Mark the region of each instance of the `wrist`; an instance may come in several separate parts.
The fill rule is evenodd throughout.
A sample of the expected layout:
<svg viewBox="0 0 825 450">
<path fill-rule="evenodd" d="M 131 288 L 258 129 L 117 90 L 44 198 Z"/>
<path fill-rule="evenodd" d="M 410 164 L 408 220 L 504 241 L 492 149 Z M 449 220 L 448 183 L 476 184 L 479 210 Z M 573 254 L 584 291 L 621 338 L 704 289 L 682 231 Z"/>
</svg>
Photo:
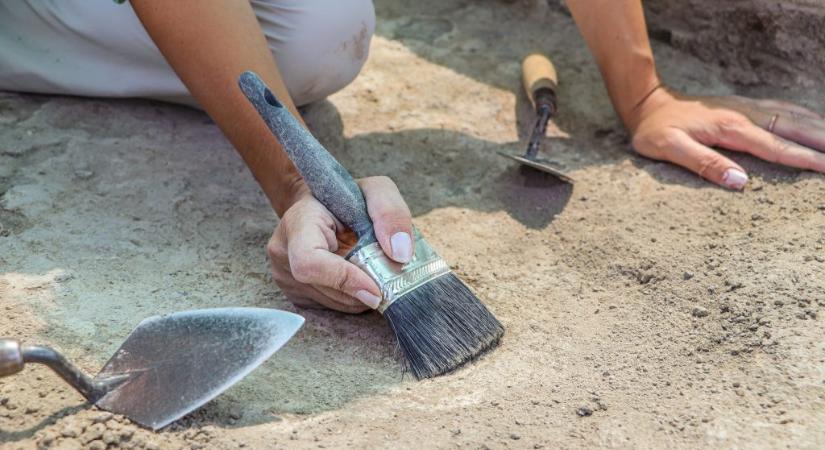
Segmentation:
<svg viewBox="0 0 825 450">
<path fill-rule="evenodd" d="M 662 83 L 656 72 L 655 64 L 652 54 L 645 52 L 637 52 L 631 60 L 625 62 L 624 68 L 617 68 L 609 71 L 613 76 L 605 74 L 605 78 L 610 98 L 616 112 L 624 124 L 629 130 L 634 128 L 634 122 L 640 106 L 662 87 Z"/>
<path fill-rule="evenodd" d="M 271 194 L 266 193 L 274 210 L 279 217 L 282 217 L 285 212 L 294 204 L 302 198 L 311 194 L 310 190 L 302 178 L 297 175 L 289 177 L 281 183 L 277 191 Z"/>
<path fill-rule="evenodd" d="M 634 102 L 622 107 L 622 109 L 616 108 L 619 115 L 624 125 L 629 132 L 633 134 L 637 128 L 645 112 L 649 110 L 651 105 L 659 103 L 662 95 L 668 93 L 663 84 L 657 80 L 655 84 L 651 86 L 637 99 Z"/>
<path fill-rule="evenodd" d="M 651 90 L 639 99 L 637 103 L 627 110 L 621 117 L 624 124 L 631 136 L 635 135 L 636 131 L 645 117 L 665 103 L 674 98 L 665 86 L 660 83 L 651 88 Z"/>
</svg>

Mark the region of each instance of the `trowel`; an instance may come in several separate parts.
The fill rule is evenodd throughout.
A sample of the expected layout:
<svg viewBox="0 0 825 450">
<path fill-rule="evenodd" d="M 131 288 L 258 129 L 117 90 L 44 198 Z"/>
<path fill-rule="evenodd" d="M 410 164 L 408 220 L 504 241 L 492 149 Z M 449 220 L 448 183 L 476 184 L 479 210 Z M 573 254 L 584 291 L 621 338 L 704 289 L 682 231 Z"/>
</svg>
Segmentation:
<svg viewBox="0 0 825 450">
<path fill-rule="evenodd" d="M 278 350 L 298 331 L 304 321 L 301 316 L 281 310 L 240 307 L 194 310 L 147 318 L 140 323 L 94 378 L 90 377 L 71 364 L 58 351 L 42 346 L 22 346 L 15 340 L 0 339 L 0 378 L 21 372 L 27 363 L 45 364 L 93 404 L 104 410 L 123 415 L 135 422 L 155 430 L 162 428 L 203 405 L 246 376 Z"/>
<path fill-rule="evenodd" d="M 542 139 L 545 135 L 548 122 L 557 110 L 556 96 L 557 82 L 557 72 L 550 59 L 540 53 L 534 53 L 525 58 L 522 64 L 522 79 L 525 90 L 537 116 L 536 122 L 530 137 L 529 143 L 525 154 L 513 154 L 498 152 L 503 156 L 514 160 L 527 167 L 550 174 L 569 183 L 573 184 L 573 179 L 551 165 L 549 161 L 539 158 L 538 153 Z"/>
</svg>

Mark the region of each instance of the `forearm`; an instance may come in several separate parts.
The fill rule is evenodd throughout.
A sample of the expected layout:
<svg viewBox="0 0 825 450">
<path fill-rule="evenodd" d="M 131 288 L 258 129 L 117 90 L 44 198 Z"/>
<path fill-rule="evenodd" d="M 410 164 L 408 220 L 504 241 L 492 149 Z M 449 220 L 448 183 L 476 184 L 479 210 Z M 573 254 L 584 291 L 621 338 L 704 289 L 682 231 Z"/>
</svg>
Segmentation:
<svg viewBox="0 0 825 450">
<path fill-rule="evenodd" d="M 304 188 L 300 176 L 276 140 L 237 86 L 237 79 L 244 70 L 256 71 L 285 105 L 303 123 L 288 93 L 249 1 L 208 0 L 184 0 L 166 1 L 132 0 L 131 4 L 145 28 L 166 59 L 194 97 L 218 125 L 243 158 L 270 201 L 277 214 L 282 215 Z"/>
<path fill-rule="evenodd" d="M 653 90 L 660 84 L 648 38 L 641 0 L 567 0 L 568 6 L 580 31 L 588 45 L 600 69 L 613 105 L 619 115 L 627 127 L 632 130 L 635 126 L 633 114 L 635 107 Z"/>
</svg>

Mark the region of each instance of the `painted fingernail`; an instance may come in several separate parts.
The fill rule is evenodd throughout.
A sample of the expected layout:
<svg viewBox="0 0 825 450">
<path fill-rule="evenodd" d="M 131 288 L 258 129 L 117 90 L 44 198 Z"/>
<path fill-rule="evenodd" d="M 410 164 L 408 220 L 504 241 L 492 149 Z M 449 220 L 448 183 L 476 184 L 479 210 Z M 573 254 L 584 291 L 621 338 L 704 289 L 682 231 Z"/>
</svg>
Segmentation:
<svg viewBox="0 0 825 450">
<path fill-rule="evenodd" d="M 742 189 L 748 181 L 748 176 L 743 172 L 737 169 L 729 168 L 731 169 L 726 170 L 723 176 L 722 180 L 722 184 L 727 187 L 731 189 L 738 190 Z"/>
<path fill-rule="evenodd" d="M 412 256 L 412 243 L 410 235 L 405 232 L 397 232 L 391 236 L 391 250 L 393 259 L 399 262 L 404 263 L 409 262 Z"/>
<path fill-rule="evenodd" d="M 355 293 L 355 297 L 360 301 L 371 308 L 375 309 L 379 306 L 380 302 L 380 298 L 365 290 L 361 290 Z"/>
</svg>

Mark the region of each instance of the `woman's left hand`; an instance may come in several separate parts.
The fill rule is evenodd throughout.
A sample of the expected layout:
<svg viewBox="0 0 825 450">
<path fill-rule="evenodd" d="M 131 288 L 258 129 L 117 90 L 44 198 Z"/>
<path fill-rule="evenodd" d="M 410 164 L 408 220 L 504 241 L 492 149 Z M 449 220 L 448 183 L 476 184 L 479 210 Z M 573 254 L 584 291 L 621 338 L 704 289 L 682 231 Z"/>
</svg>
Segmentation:
<svg viewBox="0 0 825 450">
<path fill-rule="evenodd" d="M 661 87 L 656 89 L 624 119 L 631 132 L 633 145 L 637 152 L 653 159 L 669 161 L 686 168 L 715 183 L 731 189 L 742 189 L 749 180 L 744 169 L 712 148 L 716 147 L 749 153 L 764 160 L 788 166 L 825 173 L 825 117 L 800 106 L 777 100 L 755 100 L 737 96 L 697 97 L 678 94 Z"/>
</svg>

